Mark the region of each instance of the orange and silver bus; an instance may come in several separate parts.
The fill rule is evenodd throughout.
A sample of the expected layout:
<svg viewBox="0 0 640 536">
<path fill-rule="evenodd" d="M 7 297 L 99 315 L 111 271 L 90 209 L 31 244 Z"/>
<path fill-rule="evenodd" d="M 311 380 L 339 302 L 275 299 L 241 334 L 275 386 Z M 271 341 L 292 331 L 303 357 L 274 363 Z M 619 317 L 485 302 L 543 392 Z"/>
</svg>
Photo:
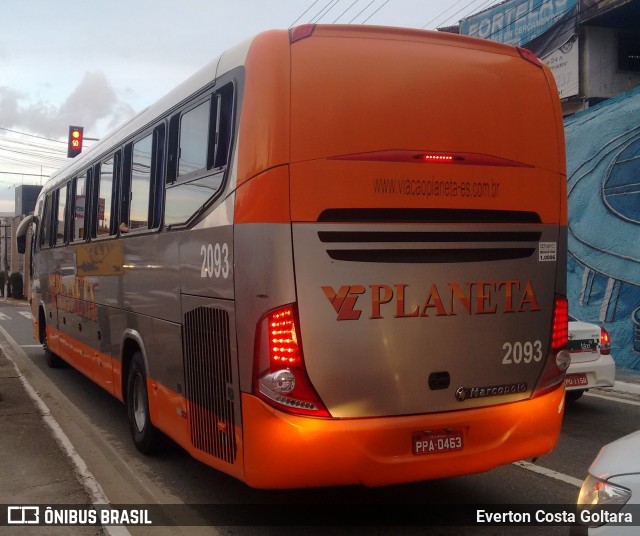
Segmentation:
<svg viewBox="0 0 640 536">
<path fill-rule="evenodd" d="M 550 452 L 557 442 L 564 412 L 564 372 L 568 365 L 565 275 L 567 220 L 563 126 L 557 91 L 550 70 L 525 49 L 447 33 L 367 26 L 308 25 L 263 33 L 227 51 L 180 86 L 57 172 L 44 186 L 34 212 L 20 225 L 18 243 L 32 252 L 31 303 L 35 332 L 50 365 L 68 362 L 126 405 L 133 440 L 140 452 L 151 453 L 165 433 L 198 460 L 258 488 L 289 488 L 359 484 L 378 486 L 474 473 Z"/>
</svg>

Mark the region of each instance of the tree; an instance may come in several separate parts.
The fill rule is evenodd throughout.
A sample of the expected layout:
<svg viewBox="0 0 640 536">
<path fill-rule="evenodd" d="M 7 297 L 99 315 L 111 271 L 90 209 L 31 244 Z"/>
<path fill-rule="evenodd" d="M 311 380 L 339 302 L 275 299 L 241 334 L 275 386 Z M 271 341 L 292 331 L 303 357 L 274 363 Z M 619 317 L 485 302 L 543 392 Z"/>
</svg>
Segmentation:
<svg viewBox="0 0 640 536">
<path fill-rule="evenodd" d="M 10 276 L 9 280 L 10 284 L 10 293 L 14 298 L 21 299 L 23 298 L 23 275 L 19 272 L 13 272 Z"/>
</svg>

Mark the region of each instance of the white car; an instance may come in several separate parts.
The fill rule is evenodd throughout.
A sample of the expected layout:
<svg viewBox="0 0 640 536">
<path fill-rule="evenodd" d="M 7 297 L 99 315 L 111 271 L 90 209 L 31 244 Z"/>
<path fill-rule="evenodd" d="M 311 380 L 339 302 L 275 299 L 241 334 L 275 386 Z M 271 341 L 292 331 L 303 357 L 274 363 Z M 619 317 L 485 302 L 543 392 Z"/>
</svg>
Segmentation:
<svg viewBox="0 0 640 536">
<path fill-rule="evenodd" d="M 569 350 L 571 354 L 571 363 L 567 371 L 565 382 L 566 396 L 567 401 L 572 402 L 580 398 L 585 391 L 591 388 L 610 388 L 614 386 L 615 378 L 615 364 L 610 352 L 610 338 L 608 333 L 603 327 L 590 323 L 580 321 L 569 315 Z"/>
<path fill-rule="evenodd" d="M 578 497 L 577 505 L 578 509 L 577 522 L 571 529 L 571 535 L 587 534 L 591 536 L 602 535 L 637 536 L 640 532 L 637 519 L 640 506 L 640 465 L 637 454 L 640 450 L 640 431 L 636 431 L 604 446 L 589 468 L 589 473 L 584 482 Z"/>
</svg>

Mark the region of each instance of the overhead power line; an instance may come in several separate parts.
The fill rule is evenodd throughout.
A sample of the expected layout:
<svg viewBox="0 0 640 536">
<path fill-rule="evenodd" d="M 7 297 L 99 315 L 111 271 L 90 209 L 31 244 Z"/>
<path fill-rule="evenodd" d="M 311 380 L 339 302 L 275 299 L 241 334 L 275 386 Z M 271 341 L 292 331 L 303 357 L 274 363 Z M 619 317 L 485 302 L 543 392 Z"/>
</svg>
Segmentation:
<svg viewBox="0 0 640 536">
<path fill-rule="evenodd" d="M 459 0 L 454 3 L 421 27 L 423 29 L 427 28 L 427 27 L 453 9 L 465 0 Z M 458 13 L 465 9 L 469 7 L 474 3 L 479 0 L 473 0 L 468 3 L 462 8 L 456 12 L 450 15 L 436 26 L 444 24 Z"/>
<path fill-rule="evenodd" d="M 365 11 L 375 2 L 375 0 L 371 0 L 365 7 L 352 18 L 349 22 L 349 24 L 351 23 Z"/>
<path fill-rule="evenodd" d="M 334 24 L 348 12 L 354 6 L 359 2 L 359 0 L 355 0 L 334 20 L 333 21 Z"/>
<path fill-rule="evenodd" d="M 290 24 L 288 28 L 290 28 L 294 25 L 308 12 L 317 4 L 319 0 L 315 0 L 307 9 Z"/>
<path fill-rule="evenodd" d="M 24 136 L 36 138 L 58 143 L 66 144 L 66 142 L 64 141 L 56 140 L 49 138 L 44 137 L 17 131 L 1 127 L 0 126 L 0 130 L 17 134 Z"/>
<path fill-rule="evenodd" d="M 325 6 L 316 15 L 310 22 L 313 23 L 318 23 L 326 15 L 338 4 L 340 0 L 329 0 Z"/>
<path fill-rule="evenodd" d="M 380 6 L 363 21 L 362 24 L 364 24 L 368 21 L 386 5 L 390 0 L 385 0 Z"/>
<path fill-rule="evenodd" d="M 7 175 L 31 176 L 37 177 L 41 177 L 42 178 L 47 176 L 44 174 L 25 173 L 17 172 L 8 172 L 0 171 L 0 174 Z"/>
</svg>

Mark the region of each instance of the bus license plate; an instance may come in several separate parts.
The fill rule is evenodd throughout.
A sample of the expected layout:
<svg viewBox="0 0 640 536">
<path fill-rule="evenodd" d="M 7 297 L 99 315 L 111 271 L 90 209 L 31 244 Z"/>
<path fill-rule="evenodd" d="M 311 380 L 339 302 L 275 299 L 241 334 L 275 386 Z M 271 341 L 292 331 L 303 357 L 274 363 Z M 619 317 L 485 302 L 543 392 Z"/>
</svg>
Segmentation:
<svg viewBox="0 0 640 536">
<path fill-rule="evenodd" d="M 576 374 L 567 375 L 565 379 L 565 383 L 566 387 L 584 386 L 588 385 L 588 379 L 586 373 L 582 373 Z"/>
<path fill-rule="evenodd" d="M 413 432 L 413 453 L 416 455 L 423 455 L 440 453 L 461 450 L 463 447 L 463 435 L 462 430 L 450 429 L 445 429 L 441 430 Z"/>
</svg>

